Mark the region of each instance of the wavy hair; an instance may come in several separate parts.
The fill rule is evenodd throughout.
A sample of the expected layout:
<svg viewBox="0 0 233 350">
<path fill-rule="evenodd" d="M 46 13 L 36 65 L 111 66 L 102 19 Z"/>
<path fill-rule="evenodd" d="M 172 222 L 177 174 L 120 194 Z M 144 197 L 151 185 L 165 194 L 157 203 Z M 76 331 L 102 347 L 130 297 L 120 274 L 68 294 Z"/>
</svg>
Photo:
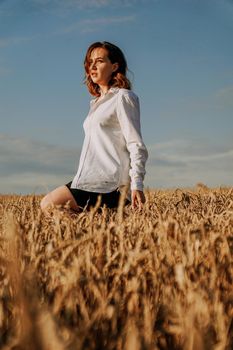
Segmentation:
<svg viewBox="0 0 233 350">
<path fill-rule="evenodd" d="M 108 42 L 104 41 L 102 42 L 96 42 L 91 45 L 90 46 L 87 51 L 84 62 L 85 71 L 86 75 L 84 81 L 90 93 L 95 96 L 99 97 L 101 93 L 98 84 L 94 83 L 91 78 L 89 72 L 90 62 L 90 58 L 92 51 L 96 48 L 102 48 L 106 49 L 108 53 L 108 57 L 112 64 L 114 63 L 118 63 L 118 69 L 112 73 L 112 76 L 109 82 L 109 87 L 117 87 L 131 90 L 131 81 L 127 78 L 126 74 L 128 69 L 127 62 L 123 53 L 117 46 Z"/>
</svg>

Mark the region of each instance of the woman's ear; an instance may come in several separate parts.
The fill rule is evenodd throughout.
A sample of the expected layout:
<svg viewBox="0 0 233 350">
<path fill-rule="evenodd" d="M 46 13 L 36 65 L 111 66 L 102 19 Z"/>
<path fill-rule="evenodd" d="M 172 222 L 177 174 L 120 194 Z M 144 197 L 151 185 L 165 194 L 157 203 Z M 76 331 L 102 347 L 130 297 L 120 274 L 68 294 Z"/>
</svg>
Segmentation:
<svg viewBox="0 0 233 350">
<path fill-rule="evenodd" d="M 118 63 L 114 63 L 113 66 L 113 72 L 116 72 L 119 67 L 119 64 Z"/>
</svg>

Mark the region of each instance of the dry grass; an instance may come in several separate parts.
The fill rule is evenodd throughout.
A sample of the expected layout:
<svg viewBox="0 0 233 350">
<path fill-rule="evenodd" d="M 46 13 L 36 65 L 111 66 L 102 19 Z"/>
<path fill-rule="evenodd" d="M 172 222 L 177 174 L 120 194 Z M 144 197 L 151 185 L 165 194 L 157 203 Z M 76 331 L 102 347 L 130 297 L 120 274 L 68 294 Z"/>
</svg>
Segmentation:
<svg viewBox="0 0 233 350">
<path fill-rule="evenodd" d="M 220 350 L 233 348 L 233 189 L 227 188 L 212 190 L 200 185 L 193 190 L 159 191 L 147 191 L 147 204 L 140 213 L 121 207 L 116 211 L 104 209 L 72 215 L 54 208 L 52 217 L 44 217 L 39 208 L 40 196 L 0 196 L 0 349 L 37 350 L 107 349 L 142 350 L 171 349 L 200 350 L 209 349 Z"/>
</svg>

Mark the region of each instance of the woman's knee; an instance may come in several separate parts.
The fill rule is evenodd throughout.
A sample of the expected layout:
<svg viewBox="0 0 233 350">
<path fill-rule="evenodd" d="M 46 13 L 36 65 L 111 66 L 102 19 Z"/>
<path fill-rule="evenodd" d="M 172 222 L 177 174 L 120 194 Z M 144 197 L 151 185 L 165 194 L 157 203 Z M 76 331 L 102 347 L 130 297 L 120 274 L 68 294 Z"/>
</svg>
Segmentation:
<svg viewBox="0 0 233 350">
<path fill-rule="evenodd" d="M 51 205 L 52 205 L 51 201 L 49 200 L 49 196 L 47 193 L 47 195 L 43 197 L 40 203 L 41 210 L 44 211 Z"/>
<path fill-rule="evenodd" d="M 40 206 L 42 210 L 42 211 L 46 211 L 48 208 L 49 207 L 56 205 L 63 204 L 62 201 L 62 199 L 60 193 L 60 188 L 62 187 L 59 187 L 50 192 L 43 197 L 41 201 Z"/>
<path fill-rule="evenodd" d="M 77 210 L 79 209 L 73 197 L 70 192 L 66 186 L 60 186 L 51 192 L 46 195 L 46 196 L 42 198 L 40 205 L 42 210 L 45 211 L 47 210 L 49 206 L 58 205 L 66 205 L 67 203 L 69 204 L 71 209 Z"/>
</svg>

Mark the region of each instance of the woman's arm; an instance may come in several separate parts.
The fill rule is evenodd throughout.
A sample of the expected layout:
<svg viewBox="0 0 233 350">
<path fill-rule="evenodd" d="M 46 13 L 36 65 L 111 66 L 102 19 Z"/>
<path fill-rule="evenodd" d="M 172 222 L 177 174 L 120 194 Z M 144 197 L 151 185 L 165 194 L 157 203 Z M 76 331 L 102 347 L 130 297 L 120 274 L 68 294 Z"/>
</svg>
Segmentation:
<svg viewBox="0 0 233 350">
<path fill-rule="evenodd" d="M 120 92 L 118 100 L 118 118 L 124 137 L 126 141 L 126 145 L 130 155 L 130 161 L 131 167 L 129 173 L 131 180 L 131 189 L 132 205 L 134 208 L 142 205 L 145 201 L 145 197 L 143 193 L 143 182 L 145 174 L 145 164 L 148 157 L 148 153 L 145 145 L 142 139 L 140 123 L 140 107 L 138 98 L 132 91 L 128 90 L 123 90 L 123 92 Z"/>
</svg>

